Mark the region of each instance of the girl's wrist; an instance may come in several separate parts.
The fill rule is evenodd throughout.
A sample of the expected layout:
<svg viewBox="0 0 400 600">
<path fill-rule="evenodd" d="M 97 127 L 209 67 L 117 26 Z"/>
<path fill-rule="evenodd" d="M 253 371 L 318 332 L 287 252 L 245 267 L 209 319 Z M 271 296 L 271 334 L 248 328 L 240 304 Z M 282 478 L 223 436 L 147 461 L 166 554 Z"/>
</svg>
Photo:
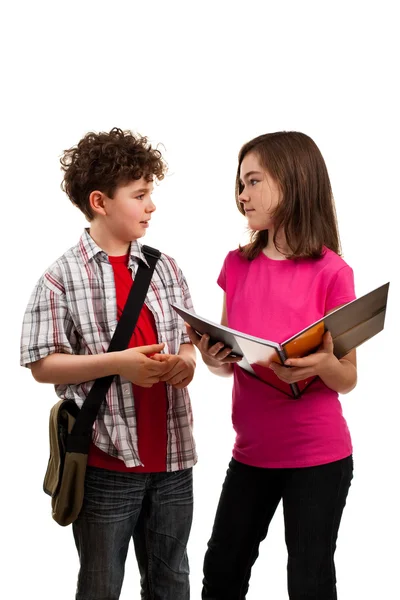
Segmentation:
<svg viewBox="0 0 400 600">
<path fill-rule="evenodd" d="M 335 376 L 336 373 L 340 372 L 341 364 L 334 354 L 333 354 L 328 358 L 321 364 L 317 374 L 322 379 L 325 377 L 330 377 Z"/>
</svg>

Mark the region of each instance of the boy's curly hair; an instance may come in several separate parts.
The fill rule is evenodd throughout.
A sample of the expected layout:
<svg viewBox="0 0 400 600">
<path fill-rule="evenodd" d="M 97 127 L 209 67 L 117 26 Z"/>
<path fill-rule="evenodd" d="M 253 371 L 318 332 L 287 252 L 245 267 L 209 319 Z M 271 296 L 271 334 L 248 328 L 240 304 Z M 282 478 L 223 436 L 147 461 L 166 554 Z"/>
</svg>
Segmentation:
<svg viewBox="0 0 400 600">
<path fill-rule="evenodd" d="M 98 133 L 90 132 L 83 137 L 77 145 L 65 151 L 60 159 L 64 176 L 61 186 L 73 204 L 77 206 L 89 220 L 93 219 L 89 201 L 90 192 L 98 190 L 112 198 L 118 186 L 125 185 L 142 177 L 149 181 L 153 179 L 163 180 L 167 167 L 159 150 L 152 148 L 146 137 L 135 135 L 130 131 L 113 128 L 109 133 L 103 132 Z"/>
</svg>

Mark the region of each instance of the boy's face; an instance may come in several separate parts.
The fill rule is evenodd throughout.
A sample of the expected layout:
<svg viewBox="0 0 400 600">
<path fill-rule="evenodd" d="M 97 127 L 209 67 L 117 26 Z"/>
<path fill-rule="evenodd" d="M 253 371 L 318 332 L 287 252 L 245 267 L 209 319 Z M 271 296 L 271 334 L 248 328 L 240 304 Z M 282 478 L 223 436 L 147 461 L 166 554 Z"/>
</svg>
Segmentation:
<svg viewBox="0 0 400 600">
<path fill-rule="evenodd" d="M 130 242 L 144 236 L 153 212 L 156 208 L 151 198 L 151 194 L 154 188 L 153 181 L 148 182 L 143 176 L 141 179 L 133 181 L 127 185 L 119 186 L 116 190 L 113 198 L 103 196 L 104 218 L 104 223 L 112 236 L 117 239 L 124 242 Z"/>
</svg>

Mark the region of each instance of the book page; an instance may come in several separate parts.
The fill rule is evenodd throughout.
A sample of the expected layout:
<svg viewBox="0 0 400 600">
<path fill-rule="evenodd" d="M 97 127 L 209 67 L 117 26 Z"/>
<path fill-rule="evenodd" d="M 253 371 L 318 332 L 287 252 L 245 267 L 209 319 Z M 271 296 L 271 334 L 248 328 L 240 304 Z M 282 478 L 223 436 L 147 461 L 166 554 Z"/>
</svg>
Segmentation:
<svg viewBox="0 0 400 600">
<path fill-rule="evenodd" d="M 275 362 L 282 364 L 277 350 L 277 346 L 275 346 L 264 344 L 239 336 L 235 336 L 236 343 L 240 348 L 241 352 L 246 358 L 250 366 L 257 365 L 260 367 L 267 368 L 271 362 Z"/>
<path fill-rule="evenodd" d="M 239 362 L 239 366 L 254 375 L 263 382 L 273 386 L 288 395 L 293 396 L 289 385 L 279 379 L 277 376 L 269 367 L 272 362 L 282 364 L 277 347 L 263 344 L 244 338 L 236 336 L 236 342 L 247 360 Z"/>
<path fill-rule="evenodd" d="M 245 359 L 237 364 L 242 368 L 262 381 L 289 396 L 293 398 L 293 391 L 290 385 L 281 380 L 269 367 L 272 362 L 283 364 L 279 354 L 278 347 L 269 346 L 236 336 L 236 341 L 241 350 L 248 360 Z M 312 382 L 314 378 L 300 382 L 297 385 L 299 392 L 301 392 Z"/>
<path fill-rule="evenodd" d="M 325 325 L 324 321 L 320 321 L 315 325 L 302 333 L 297 337 L 282 345 L 288 358 L 299 358 L 311 353 L 317 349 L 322 343 L 322 339 L 325 332 Z"/>
</svg>

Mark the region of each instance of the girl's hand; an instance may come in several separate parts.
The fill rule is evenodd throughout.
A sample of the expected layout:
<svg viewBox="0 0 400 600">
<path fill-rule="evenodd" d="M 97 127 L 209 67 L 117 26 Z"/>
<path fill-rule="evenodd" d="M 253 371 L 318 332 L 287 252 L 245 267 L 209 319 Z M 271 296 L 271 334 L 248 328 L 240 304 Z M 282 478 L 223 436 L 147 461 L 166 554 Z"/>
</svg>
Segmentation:
<svg viewBox="0 0 400 600">
<path fill-rule="evenodd" d="M 188 335 L 191 341 L 199 350 L 206 365 L 213 368 L 219 368 L 226 364 L 241 362 L 242 358 L 230 356 L 232 349 L 226 346 L 222 343 L 217 343 L 211 346 L 209 344 L 210 336 L 206 334 L 201 336 L 197 334 L 195 330 L 186 323 L 186 327 Z"/>
<path fill-rule="evenodd" d="M 339 362 L 333 353 L 334 346 L 330 332 L 326 332 L 323 338 L 323 342 L 318 351 L 302 358 L 295 358 L 286 360 L 284 364 L 293 368 L 288 369 L 284 366 L 275 363 L 271 363 L 270 367 L 281 380 L 289 384 L 293 383 L 317 376 L 323 378 L 328 375 L 328 376 L 336 370 Z"/>
</svg>

